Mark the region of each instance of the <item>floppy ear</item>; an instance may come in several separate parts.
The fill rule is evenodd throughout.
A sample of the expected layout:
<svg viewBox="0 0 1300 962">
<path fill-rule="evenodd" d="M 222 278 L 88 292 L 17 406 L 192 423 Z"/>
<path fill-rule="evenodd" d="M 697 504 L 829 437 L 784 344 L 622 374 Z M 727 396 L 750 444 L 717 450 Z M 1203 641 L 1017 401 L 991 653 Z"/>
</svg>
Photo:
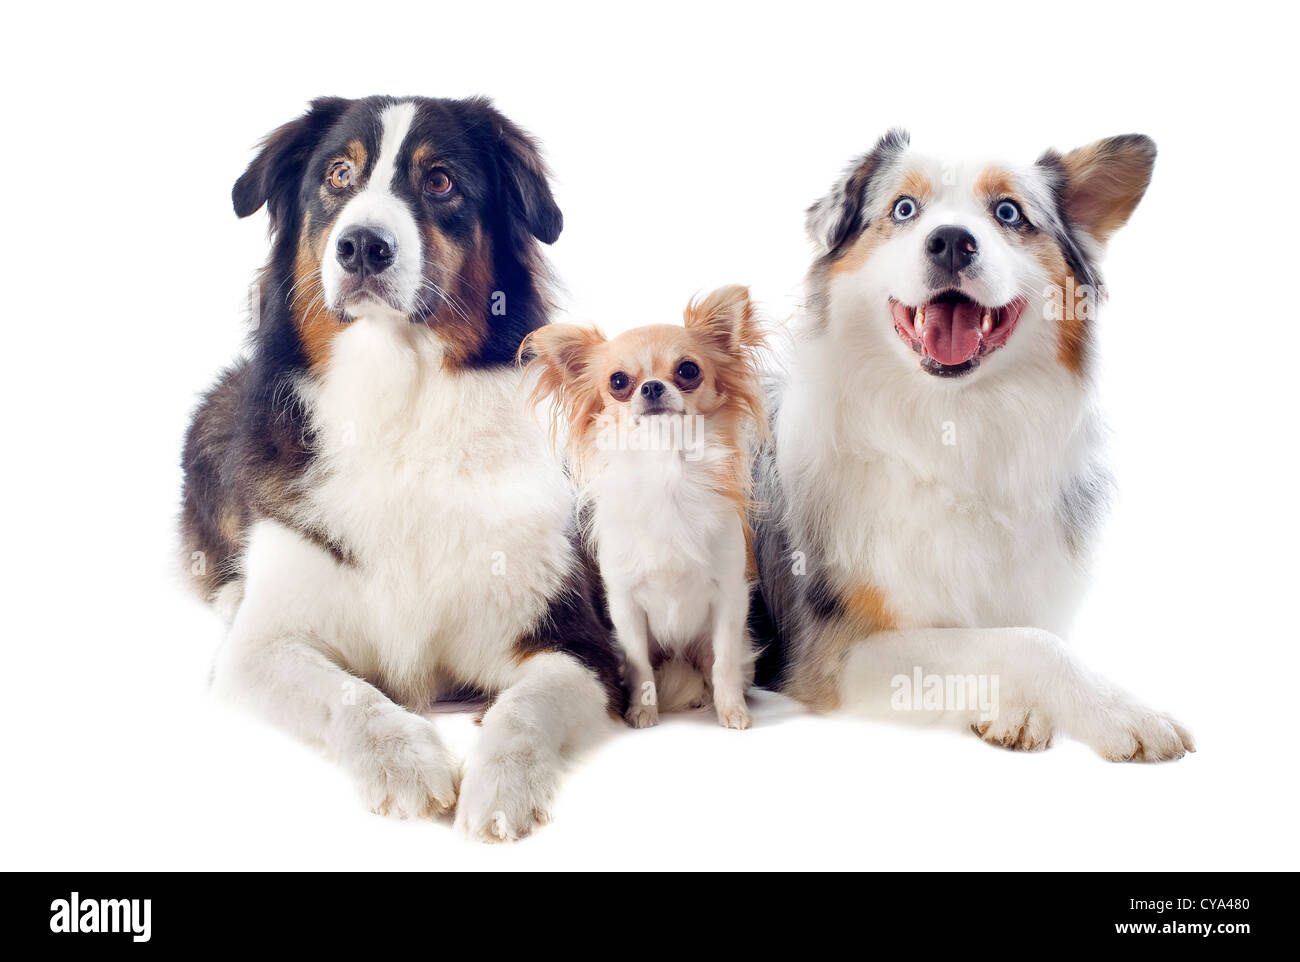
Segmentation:
<svg viewBox="0 0 1300 962">
<path fill-rule="evenodd" d="M 890 130 L 880 139 L 872 150 L 855 161 L 834 185 L 830 193 L 815 203 L 807 212 L 806 227 L 809 236 L 823 254 L 834 253 L 853 240 L 868 224 L 864 212 L 873 178 L 889 165 L 892 160 L 906 149 L 910 140 L 909 133 L 899 128 Z"/>
<path fill-rule="evenodd" d="M 1070 223 L 1084 231 L 1100 245 L 1104 245 L 1112 234 L 1127 221 L 1144 194 L 1150 181 L 1156 154 L 1155 142 L 1143 135 L 1131 134 L 1104 139 L 1062 155 L 1048 151 L 1038 164 L 1059 170 L 1063 178 L 1061 187 L 1063 212 Z"/>
<path fill-rule="evenodd" d="M 692 300 L 684 314 L 686 328 L 703 336 L 717 349 L 733 356 L 762 346 L 763 335 L 751 301 L 749 289 L 741 284 L 721 288 L 700 299 Z"/>
<path fill-rule="evenodd" d="M 549 174 L 536 142 L 530 135 L 503 115 L 485 98 L 476 98 L 470 102 L 471 108 L 484 114 L 492 135 L 492 147 L 497 156 L 501 172 L 501 184 L 512 222 L 543 243 L 552 244 L 559 238 L 563 224 L 563 217 L 552 195 L 549 184 Z"/>
<path fill-rule="evenodd" d="M 341 98 L 320 98 L 313 101 L 304 115 L 278 128 L 262 141 L 258 155 L 234 185 L 232 196 L 235 212 L 240 218 L 249 216 L 267 203 L 273 229 L 279 226 L 286 211 L 286 201 L 298 190 L 306 163 L 325 132 L 342 114 L 351 101 Z"/>
</svg>

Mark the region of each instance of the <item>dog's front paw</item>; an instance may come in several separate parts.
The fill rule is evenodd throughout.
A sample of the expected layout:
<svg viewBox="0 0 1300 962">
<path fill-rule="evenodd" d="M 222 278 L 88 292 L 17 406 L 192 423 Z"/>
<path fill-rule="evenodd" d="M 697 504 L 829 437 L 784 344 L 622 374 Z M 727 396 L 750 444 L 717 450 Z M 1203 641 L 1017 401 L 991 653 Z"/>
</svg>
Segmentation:
<svg viewBox="0 0 1300 962">
<path fill-rule="evenodd" d="M 972 729 L 983 741 L 1008 749 L 1026 751 L 1042 751 L 1051 746 L 1054 733 L 1052 724 L 1042 712 L 1033 708 L 1020 708 L 1012 706 L 1002 706 L 995 719 L 979 721 L 971 725 Z"/>
<path fill-rule="evenodd" d="M 346 761 L 367 807 L 374 813 L 402 818 L 435 817 L 451 812 L 456 806 L 460 768 L 442 743 L 432 723 L 407 711 L 395 710 L 369 717 L 348 749 Z"/>
<path fill-rule="evenodd" d="M 742 730 L 750 728 L 752 720 L 743 698 L 739 701 L 718 699 L 715 706 L 719 724 L 726 728 Z"/>
<path fill-rule="evenodd" d="M 1194 740 L 1189 730 L 1169 715 L 1148 708 L 1134 701 L 1121 699 L 1099 709 L 1087 742 L 1101 755 L 1111 761 L 1139 761 L 1148 762 L 1174 760 L 1196 750 Z"/>
<path fill-rule="evenodd" d="M 627 710 L 625 717 L 627 724 L 631 727 L 639 729 L 656 726 L 659 722 L 659 715 L 657 705 L 635 705 Z"/>
<path fill-rule="evenodd" d="M 457 828 L 471 838 L 486 841 L 512 841 L 528 835 L 536 828 L 550 821 L 560 768 L 559 759 L 551 752 L 531 746 L 510 746 L 478 754 L 468 763 L 462 784 L 455 823 Z"/>
</svg>

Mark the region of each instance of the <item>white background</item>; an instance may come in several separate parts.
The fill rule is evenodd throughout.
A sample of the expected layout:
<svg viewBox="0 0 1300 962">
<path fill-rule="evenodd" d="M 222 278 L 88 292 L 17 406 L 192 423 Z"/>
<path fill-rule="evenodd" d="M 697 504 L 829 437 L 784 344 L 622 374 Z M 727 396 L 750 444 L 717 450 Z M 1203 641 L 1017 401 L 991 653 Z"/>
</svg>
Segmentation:
<svg viewBox="0 0 1300 962">
<path fill-rule="evenodd" d="M 160 7 L 19 5 L 6 14 L 3 230 L 5 505 L 0 866 L 43 869 L 242 868 L 1289 868 L 1297 868 L 1293 707 L 1297 699 L 1295 329 L 1297 233 L 1294 52 L 1270 5 L 1023 4 L 642 5 L 632 14 L 611 3 L 572 11 L 545 2 L 495 10 L 482 3 L 228 3 Z M 179 443 L 195 398 L 241 345 L 245 291 L 265 252 L 265 216 L 236 220 L 228 193 L 261 136 L 324 94 L 487 95 L 545 142 L 567 228 L 552 253 L 572 314 L 614 328 L 676 319 L 689 295 L 722 283 L 748 282 L 774 318 L 792 311 L 809 256 L 801 215 L 850 160 L 893 123 L 966 152 L 1023 161 L 1110 134 L 1141 130 L 1161 149 L 1150 193 L 1109 252 L 1110 304 L 1101 317 L 1101 397 L 1114 431 L 1110 454 L 1122 489 L 1073 642 L 1086 661 L 1193 726 L 1201 751 L 1161 766 L 1107 764 L 1074 742 L 1034 756 L 997 751 L 966 735 L 812 716 L 773 695 L 759 700 L 755 728 L 740 734 L 691 717 L 610 738 L 571 773 L 551 828 L 514 847 L 462 843 L 445 823 L 389 821 L 363 812 L 343 774 L 314 753 L 210 698 L 204 680 L 222 629 L 175 575 Z M 475 735 L 460 716 L 443 725 L 456 745 Z"/>
</svg>

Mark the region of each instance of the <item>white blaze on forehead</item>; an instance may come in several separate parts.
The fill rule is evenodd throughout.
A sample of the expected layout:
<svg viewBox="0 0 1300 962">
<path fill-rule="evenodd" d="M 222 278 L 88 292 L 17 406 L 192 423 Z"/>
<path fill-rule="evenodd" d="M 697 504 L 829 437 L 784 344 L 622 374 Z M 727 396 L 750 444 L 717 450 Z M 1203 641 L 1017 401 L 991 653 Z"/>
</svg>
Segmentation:
<svg viewBox="0 0 1300 962">
<path fill-rule="evenodd" d="M 361 191 L 347 203 L 334 224 L 323 255 L 322 280 L 327 304 L 333 309 L 343 308 L 352 317 L 375 310 L 373 303 L 368 301 L 357 307 L 339 304 L 339 294 L 346 276 L 335 255 L 338 238 L 349 228 L 360 226 L 383 229 L 396 237 L 396 261 L 378 277 L 406 314 L 415 307 L 423 280 L 423 245 L 420 230 L 410 206 L 394 192 L 394 183 L 406 173 L 398 167 L 403 145 L 413 124 L 417 111 L 417 104 L 407 101 L 386 106 L 380 115 L 380 140 L 374 165 Z"/>
<path fill-rule="evenodd" d="M 401 147 L 412 125 L 416 112 L 416 104 L 409 102 L 403 102 L 386 107 L 380 117 L 381 137 L 377 158 L 367 184 L 367 191 L 375 188 L 390 192 L 396 170 L 396 166 Z"/>
</svg>

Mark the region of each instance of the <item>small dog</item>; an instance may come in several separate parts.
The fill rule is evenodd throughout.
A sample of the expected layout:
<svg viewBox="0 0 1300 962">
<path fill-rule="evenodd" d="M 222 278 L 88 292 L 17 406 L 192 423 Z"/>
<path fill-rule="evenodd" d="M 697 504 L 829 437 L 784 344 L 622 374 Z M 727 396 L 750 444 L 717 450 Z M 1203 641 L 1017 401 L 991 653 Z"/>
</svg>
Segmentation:
<svg viewBox="0 0 1300 962">
<path fill-rule="evenodd" d="M 554 437 L 563 433 L 589 509 L 586 527 L 606 590 L 610 617 L 626 660 L 625 679 L 632 698 L 626 719 L 635 728 L 656 725 L 659 711 L 705 706 L 711 695 L 720 725 L 743 730 L 752 724 L 744 697 L 753 675 L 753 654 L 746 623 L 753 560 L 747 519 L 754 431 L 764 423 L 756 368 L 762 336 L 746 287 L 726 287 L 687 307 L 684 326 L 656 325 L 635 329 L 609 341 L 593 328 L 557 324 L 537 330 L 524 342 L 534 380 L 533 401 L 554 401 Z"/>
<path fill-rule="evenodd" d="M 999 678 L 1000 710 L 991 719 L 950 704 L 990 743 L 1025 750 L 1045 749 L 1058 729 L 1082 740 L 1108 759 L 1172 760 L 1194 747 L 1187 729 L 1079 665 L 1061 640 L 1086 581 L 1088 555 L 1110 488 L 1100 457 L 1091 373 L 1094 318 L 1103 292 L 1098 262 L 1110 236 L 1127 221 L 1148 187 L 1156 152 L 1151 139 L 1138 135 L 1114 137 L 1062 154 L 1050 150 L 1031 165 L 952 163 L 911 150 L 908 135 L 895 130 L 859 159 L 808 213 L 808 231 L 818 251 L 807 278 L 807 297 L 758 492 L 770 509 L 756 529 L 761 592 L 753 624 L 767 654 L 758 677 L 814 706 L 860 709 L 889 700 L 892 685 L 918 668 L 950 679 Z"/>
<path fill-rule="evenodd" d="M 273 243 L 258 295 L 262 311 L 246 356 L 224 373 L 197 409 L 185 443 L 182 540 L 195 587 L 233 620 L 214 669 L 214 686 L 306 740 L 324 745 L 349 772 L 369 808 L 405 818 L 456 811 L 456 824 L 473 838 L 517 839 L 548 819 L 565 752 L 625 710 L 617 650 L 593 601 L 597 590 L 572 530 L 573 493 L 533 416 L 519 400 L 516 355 L 525 336 L 548 321 L 547 274 L 537 245 L 556 241 L 563 223 L 534 141 L 484 99 L 324 98 L 271 134 L 232 191 L 241 218 L 267 206 Z M 470 691 L 494 699 L 464 770 L 422 712 L 434 699 Z"/>
</svg>

